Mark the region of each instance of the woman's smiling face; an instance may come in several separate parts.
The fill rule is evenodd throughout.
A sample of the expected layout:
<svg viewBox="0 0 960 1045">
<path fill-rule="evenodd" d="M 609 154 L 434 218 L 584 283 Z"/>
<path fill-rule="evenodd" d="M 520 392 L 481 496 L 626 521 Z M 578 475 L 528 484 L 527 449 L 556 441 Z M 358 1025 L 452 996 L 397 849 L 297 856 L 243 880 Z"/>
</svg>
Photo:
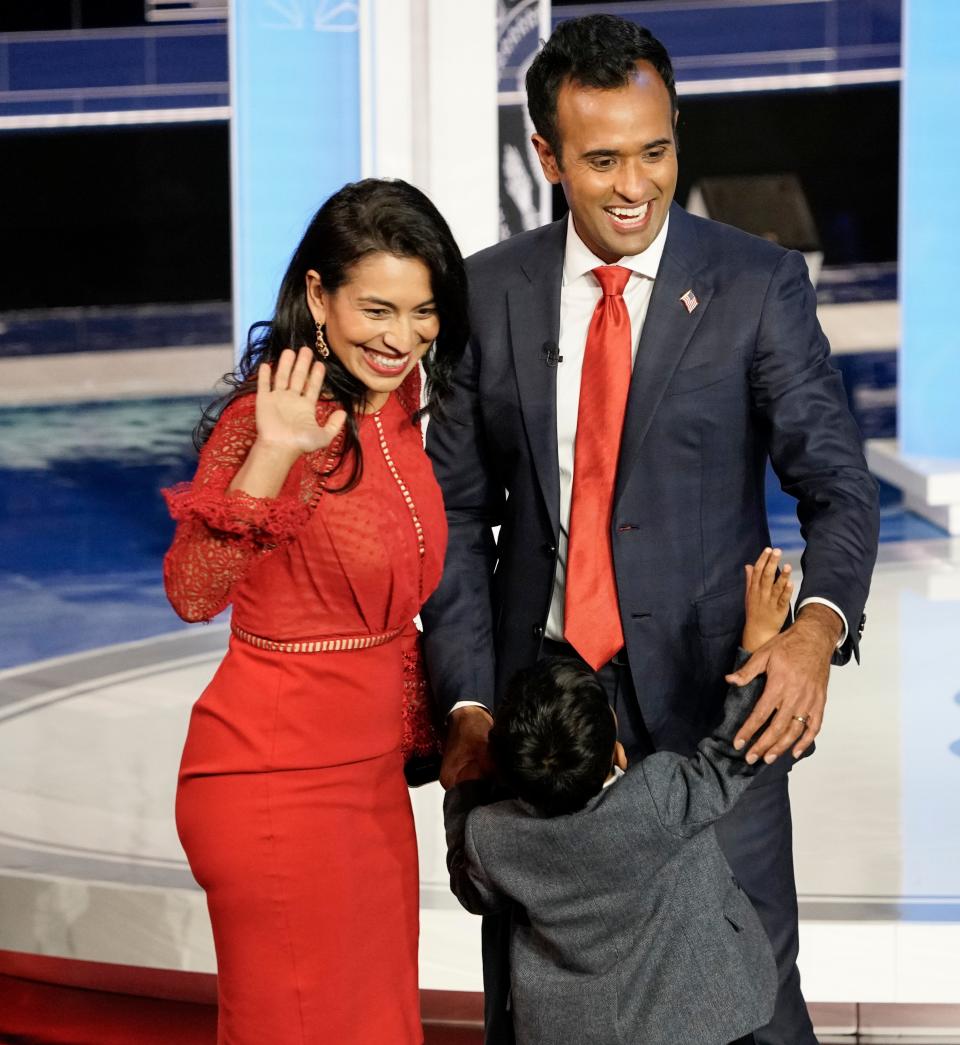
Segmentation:
<svg viewBox="0 0 960 1045">
<path fill-rule="evenodd" d="M 379 252 L 364 257 L 350 269 L 347 281 L 333 292 L 325 291 L 316 270 L 309 270 L 306 277 L 307 302 L 314 320 L 324 325 L 329 348 L 345 368 L 369 389 L 368 407 L 378 410 L 424 355 L 439 333 L 439 319 L 432 288 L 430 270 L 421 259 Z"/>
</svg>

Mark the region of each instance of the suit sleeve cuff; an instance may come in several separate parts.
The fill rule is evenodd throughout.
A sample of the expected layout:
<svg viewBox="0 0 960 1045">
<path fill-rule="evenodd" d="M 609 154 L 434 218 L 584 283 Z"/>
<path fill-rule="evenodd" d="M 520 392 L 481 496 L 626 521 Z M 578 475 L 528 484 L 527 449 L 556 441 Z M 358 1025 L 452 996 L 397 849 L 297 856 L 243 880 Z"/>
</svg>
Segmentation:
<svg viewBox="0 0 960 1045">
<path fill-rule="evenodd" d="M 486 711 L 492 715 L 491 710 L 484 704 L 482 702 L 470 700 L 462 700 L 454 704 L 448 713 L 448 717 L 456 711 L 462 708 L 469 707 L 479 707 Z"/>
<path fill-rule="evenodd" d="M 836 644 L 836 649 L 841 649 L 846 642 L 849 632 L 848 623 L 845 616 L 838 606 L 829 600 L 816 596 L 812 596 L 804 599 L 796 608 L 797 615 L 807 605 L 812 603 L 826 606 L 835 612 L 842 622 L 842 634 Z"/>
</svg>

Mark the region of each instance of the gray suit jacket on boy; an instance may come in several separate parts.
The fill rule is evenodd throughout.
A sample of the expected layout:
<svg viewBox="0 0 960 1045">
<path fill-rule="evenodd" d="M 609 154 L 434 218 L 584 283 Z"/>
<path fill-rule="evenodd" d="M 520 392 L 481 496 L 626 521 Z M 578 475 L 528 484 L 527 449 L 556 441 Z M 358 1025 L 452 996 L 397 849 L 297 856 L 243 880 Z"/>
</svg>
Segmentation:
<svg viewBox="0 0 960 1045">
<path fill-rule="evenodd" d="M 483 781 L 469 781 L 447 792 L 444 805 L 451 887 L 465 908 L 478 915 L 512 910 L 511 1002 L 517 1045 L 722 1045 L 770 1021 L 777 989 L 777 972 L 766 935 L 719 849 L 711 824 L 733 806 L 759 767 L 748 766 L 730 742 L 762 690 L 762 678 L 741 689 L 729 689 L 722 722 L 690 758 L 662 751 L 643 759 L 576 813 L 545 819 L 520 799 L 479 806 L 490 792 Z"/>
</svg>

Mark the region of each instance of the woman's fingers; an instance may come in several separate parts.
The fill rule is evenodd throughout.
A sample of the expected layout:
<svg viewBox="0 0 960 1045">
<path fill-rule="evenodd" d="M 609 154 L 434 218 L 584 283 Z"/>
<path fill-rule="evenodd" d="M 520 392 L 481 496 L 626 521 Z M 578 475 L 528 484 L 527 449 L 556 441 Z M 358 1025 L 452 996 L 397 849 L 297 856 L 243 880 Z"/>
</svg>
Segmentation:
<svg viewBox="0 0 960 1045">
<path fill-rule="evenodd" d="M 257 375 L 257 393 L 262 394 L 269 393 L 271 388 L 271 379 L 272 373 L 270 365 L 266 363 L 261 363 L 258 368 Z"/>
<path fill-rule="evenodd" d="M 274 391 L 286 391 L 289 387 L 291 374 L 296 358 L 296 353 L 289 348 L 282 351 L 277 363 L 274 385 Z"/>
<path fill-rule="evenodd" d="M 327 446 L 335 438 L 343 426 L 347 416 L 345 411 L 341 410 L 336 410 L 330 417 L 322 429 L 327 439 Z"/>
<path fill-rule="evenodd" d="M 307 384 L 313 361 L 313 354 L 311 349 L 305 346 L 300 348 L 295 357 L 295 362 L 290 375 L 289 390 L 302 395 Z"/>
<path fill-rule="evenodd" d="M 325 374 L 325 368 L 322 363 L 314 362 L 313 350 L 304 345 L 296 352 L 289 348 L 282 351 L 278 359 L 273 380 L 273 391 L 280 392 L 290 391 L 300 395 L 305 395 L 315 401 L 319 398 Z M 265 386 L 261 374 L 264 364 L 258 373 L 258 390 L 270 391 L 268 366 L 268 378 Z"/>
<path fill-rule="evenodd" d="M 306 387 L 304 391 L 304 395 L 313 402 L 317 401 L 321 392 L 325 375 L 325 365 L 317 360 L 310 371 Z"/>
</svg>

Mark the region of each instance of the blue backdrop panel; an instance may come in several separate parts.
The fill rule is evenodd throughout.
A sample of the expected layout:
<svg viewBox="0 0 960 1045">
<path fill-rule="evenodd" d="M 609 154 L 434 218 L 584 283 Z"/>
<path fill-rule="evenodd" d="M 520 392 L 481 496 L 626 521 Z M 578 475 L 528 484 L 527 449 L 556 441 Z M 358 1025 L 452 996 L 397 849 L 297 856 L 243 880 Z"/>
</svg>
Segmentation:
<svg viewBox="0 0 960 1045">
<path fill-rule="evenodd" d="M 679 84 L 731 78 L 898 68 L 900 61 L 900 0 L 750 0 L 746 2 L 707 0 L 634 0 L 610 5 L 618 14 L 650 29 L 666 46 L 671 55 Z M 598 8 L 590 4 L 553 2 L 551 19 L 554 25 L 564 19 L 597 12 Z"/>
<path fill-rule="evenodd" d="M 228 105 L 227 28 L 216 24 L 189 26 L 158 26 L 21 34 L 0 34 L 0 116 L 47 114 L 224 106 Z"/>
<path fill-rule="evenodd" d="M 957 324 L 955 302 L 960 284 L 960 252 L 957 241 L 960 219 L 960 63 L 960 4 L 953 0 L 906 0 L 904 7 L 904 75 L 902 100 L 900 246 L 902 321 L 899 416 L 901 449 L 909 455 L 960 458 L 960 412 L 957 407 L 957 391 L 960 386 L 960 329 Z"/>
<path fill-rule="evenodd" d="M 342 185 L 361 176 L 359 46 L 356 4 L 253 0 L 233 4 L 230 21 L 233 100 L 232 148 L 234 288 L 234 326 L 236 343 L 242 347 L 251 323 L 270 317 L 283 271 L 308 221 L 321 202 Z"/>
</svg>

